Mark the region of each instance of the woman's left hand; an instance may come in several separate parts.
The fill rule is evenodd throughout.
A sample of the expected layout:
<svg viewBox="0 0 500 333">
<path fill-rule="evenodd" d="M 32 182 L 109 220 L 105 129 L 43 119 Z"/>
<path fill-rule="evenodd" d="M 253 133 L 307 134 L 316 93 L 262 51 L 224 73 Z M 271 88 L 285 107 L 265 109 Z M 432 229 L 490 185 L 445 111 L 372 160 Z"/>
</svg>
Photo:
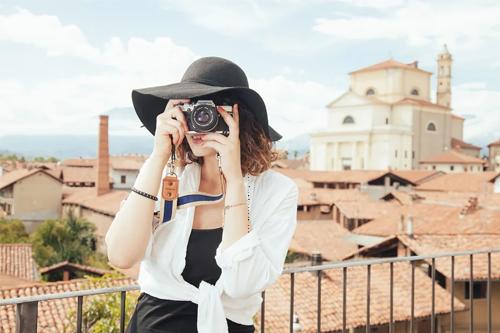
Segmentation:
<svg viewBox="0 0 500 333">
<path fill-rule="evenodd" d="M 221 168 L 227 182 L 237 181 L 241 181 L 243 177 L 241 170 L 240 150 L 239 129 L 239 114 L 238 105 L 234 104 L 232 109 L 233 111 L 233 117 L 219 105 L 217 109 L 228 126 L 229 130 L 229 135 L 226 137 L 225 135 L 218 133 L 208 133 L 202 136 L 203 141 L 202 146 L 214 148 L 221 155 Z"/>
</svg>

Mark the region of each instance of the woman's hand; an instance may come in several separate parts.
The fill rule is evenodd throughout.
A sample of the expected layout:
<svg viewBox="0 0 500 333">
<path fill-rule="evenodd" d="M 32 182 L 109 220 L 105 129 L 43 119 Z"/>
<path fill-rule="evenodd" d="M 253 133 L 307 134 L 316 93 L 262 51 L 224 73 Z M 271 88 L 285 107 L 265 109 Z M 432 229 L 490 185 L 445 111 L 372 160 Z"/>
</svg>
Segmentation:
<svg viewBox="0 0 500 333">
<path fill-rule="evenodd" d="M 188 103 L 190 99 L 170 99 L 167 104 L 164 111 L 157 116 L 156 121 L 156 126 L 153 151 L 152 156 L 157 156 L 167 161 L 171 153 L 172 147 L 172 142 L 176 147 L 182 142 L 185 136 L 185 132 L 188 131 L 188 126 L 182 111 L 178 104 Z"/>
<path fill-rule="evenodd" d="M 222 107 L 218 106 L 217 109 L 228 126 L 229 130 L 229 135 L 226 137 L 225 135 L 218 133 L 208 133 L 202 136 L 203 141 L 202 146 L 214 148 L 221 155 L 221 168 L 227 182 L 240 181 L 243 177 L 241 170 L 240 150 L 239 129 L 239 114 L 238 105 L 234 104 L 232 109 L 233 111 L 233 117 L 226 111 Z"/>
</svg>

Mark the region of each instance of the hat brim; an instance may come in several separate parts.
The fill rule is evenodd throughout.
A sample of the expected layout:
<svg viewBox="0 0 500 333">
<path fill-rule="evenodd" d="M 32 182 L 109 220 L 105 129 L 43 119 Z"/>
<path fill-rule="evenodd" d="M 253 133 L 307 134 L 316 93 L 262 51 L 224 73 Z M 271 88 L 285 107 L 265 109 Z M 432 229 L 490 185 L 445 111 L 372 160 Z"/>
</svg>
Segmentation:
<svg viewBox="0 0 500 333">
<path fill-rule="evenodd" d="M 236 92 L 246 103 L 255 115 L 258 122 L 268 129 L 266 133 L 271 141 L 278 141 L 283 137 L 268 124 L 267 110 L 264 102 L 258 93 L 251 89 L 246 87 L 225 87 L 215 86 L 194 82 L 180 82 L 167 85 L 136 89 L 132 89 L 132 99 L 134 108 L 139 119 L 152 135 L 155 135 L 156 125 L 156 117 L 165 110 L 166 105 L 170 99 L 189 99 L 220 92 Z"/>
</svg>

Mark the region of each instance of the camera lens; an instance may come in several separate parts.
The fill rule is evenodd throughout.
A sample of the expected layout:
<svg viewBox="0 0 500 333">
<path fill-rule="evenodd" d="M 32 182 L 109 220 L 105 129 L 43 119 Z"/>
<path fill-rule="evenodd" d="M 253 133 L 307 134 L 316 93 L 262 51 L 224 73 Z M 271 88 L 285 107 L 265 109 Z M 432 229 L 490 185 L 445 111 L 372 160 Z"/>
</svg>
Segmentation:
<svg viewBox="0 0 500 333">
<path fill-rule="evenodd" d="M 201 111 L 196 114 L 196 119 L 198 123 L 203 124 L 204 124 L 210 121 L 210 116 L 206 110 L 199 110 Z"/>
<path fill-rule="evenodd" d="M 218 120 L 215 108 L 205 105 L 195 107 L 191 115 L 193 122 L 193 126 L 195 131 L 202 132 L 207 132 L 214 128 L 217 124 Z"/>
</svg>

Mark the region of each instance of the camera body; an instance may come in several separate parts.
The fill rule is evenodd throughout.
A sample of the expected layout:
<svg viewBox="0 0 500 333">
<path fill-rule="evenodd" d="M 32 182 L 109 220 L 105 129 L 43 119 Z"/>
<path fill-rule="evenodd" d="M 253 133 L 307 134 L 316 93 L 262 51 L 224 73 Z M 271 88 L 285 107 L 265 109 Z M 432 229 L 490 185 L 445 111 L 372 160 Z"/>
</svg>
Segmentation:
<svg viewBox="0 0 500 333">
<path fill-rule="evenodd" d="M 180 105 L 181 109 L 185 116 L 188 126 L 189 132 L 195 132 L 200 133 L 213 132 L 226 134 L 229 133 L 229 128 L 219 112 L 217 111 L 217 107 L 212 100 L 199 100 L 194 103 L 188 103 Z M 233 115 L 232 106 L 224 106 L 223 107 L 232 117 Z"/>
</svg>

